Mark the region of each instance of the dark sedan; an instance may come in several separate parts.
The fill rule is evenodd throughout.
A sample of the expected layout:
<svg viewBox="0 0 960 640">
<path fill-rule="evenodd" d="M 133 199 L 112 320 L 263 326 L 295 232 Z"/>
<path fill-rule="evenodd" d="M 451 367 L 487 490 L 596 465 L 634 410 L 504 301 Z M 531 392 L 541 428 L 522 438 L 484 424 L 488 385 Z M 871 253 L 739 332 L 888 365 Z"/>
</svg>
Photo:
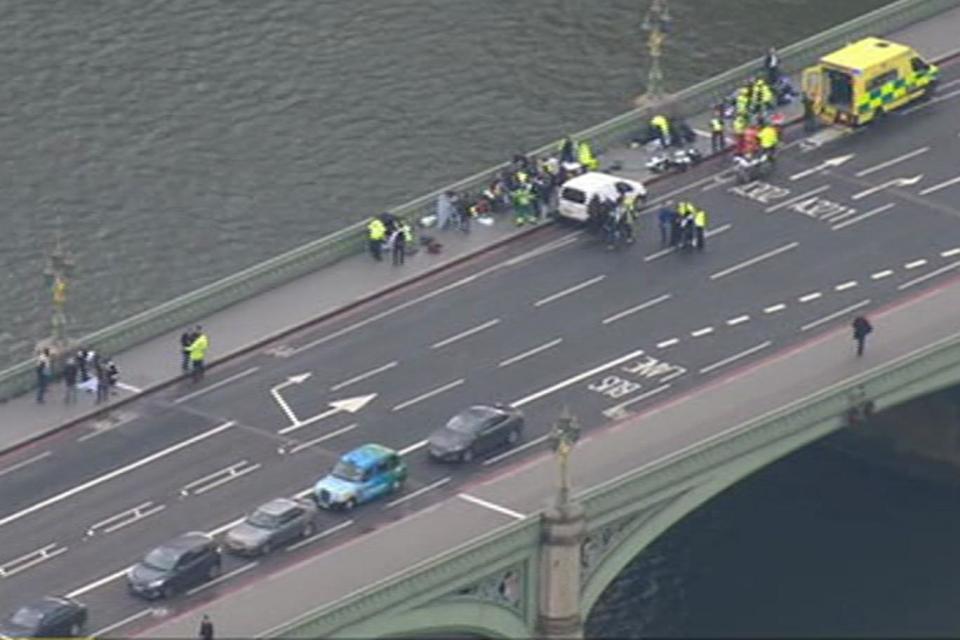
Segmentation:
<svg viewBox="0 0 960 640">
<path fill-rule="evenodd" d="M 150 599 L 172 597 L 175 593 L 219 576 L 222 562 L 219 547 L 214 539 L 204 532 L 190 532 L 182 535 L 150 551 L 141 561 L 130 568 L 127 574 L 128 586 L 134 594 Z"/>
<path fill-rule="evenodd" d="M 431 434 L 428 440 L 428 452 L 436 460 L 469 462 L 478 455 L 501 447 L 513 445 L 520 439 L 524 425 L 523 414 L 518 410 L 503 405 L 489 406 L 476 405 L 460 412 L 448 421 L 446 425 Z"/>
<path fill-rule="evenodd" d="M 38 601 L 21 607 L 0 624 L 0 637 L 19 638 L 44 637 L 64 637 L 81 635 L 87 620 L 87 610 L 85 606 L 70 598 L 64 597 L 46 597 Z"/>
</svg>

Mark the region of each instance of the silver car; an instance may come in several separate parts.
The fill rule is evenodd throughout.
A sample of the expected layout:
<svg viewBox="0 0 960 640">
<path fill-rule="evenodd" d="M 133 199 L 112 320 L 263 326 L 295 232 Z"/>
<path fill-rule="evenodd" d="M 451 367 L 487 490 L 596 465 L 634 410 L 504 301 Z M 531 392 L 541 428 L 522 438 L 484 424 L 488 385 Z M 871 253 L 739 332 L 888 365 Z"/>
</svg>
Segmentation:
<svg viewBox="0 0 960 640">
<path fill-rule="evenodd" d="M 263 555 L 294 540 L 306 538 L 313 534 L 315 528 L 316 506 L 308 502 L 286 498 L 276 498 L 262 505 L 241 522 L 227 532 L 224 541 L 225 548 L 233 554 L 246 556 Z"/>
</svg>

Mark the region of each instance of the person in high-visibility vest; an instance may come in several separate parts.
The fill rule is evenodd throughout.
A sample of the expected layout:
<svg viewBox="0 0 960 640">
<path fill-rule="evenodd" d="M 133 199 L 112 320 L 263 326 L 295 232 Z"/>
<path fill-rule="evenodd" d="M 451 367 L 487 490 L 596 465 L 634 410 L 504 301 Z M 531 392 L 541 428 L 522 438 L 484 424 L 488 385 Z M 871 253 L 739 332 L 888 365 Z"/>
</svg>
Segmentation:
<svg viewBox="0 0 960 640">
<path fill-rule="evenodd" d="M 702 209 L 698 208 L 694 214 L 693 219 L 695 238 L 695 245 L 696 249 L 702 251 L 705 247 L 705 234 L 708 222 L 708 218 L 706 212 Z"/>
<path fill-rule="evenodd" d="M 368 234 L 368 245 L 372 256 L 378 261 L 382 261 L 382 253 L 383 243 L 387 235 L 387 230 L 385 225 L 378 217 L 374 217 L 368 224 L 367 228 Z"/>
<path fill-rule="evenodd" d="M 535 223 L 536 219 L 534 214 L 533 203 L 534 195 L 529 187 L 527 186 L 515 190 L 512 195 L 516 226 L 522 226 L 527 222 Z"/>
<path fill-rule="evenodd" d="M 205 367 L 205 355 L 209 347 L 209 342 L 208 338 L 199 325 L 196 329 L 196 336 L 189 347 L 189 356 L 191 364 L 192 379 L 195 383 L 202 379 Z"/>
<path fill-rule="evenodd" d="M 583 166 L 586 171 L 594 171 L 599 167 L 599 162 L 593 153 L 589 143 L 585 141 L 581 141 L 578 146 L 577 152 L 578 158 L 578 162 Z"/>
<path fill-rule="evenodd" d="M 658 138 L 663 148 L 669 147 L 672 141 L 671 140 L 670 127 L 668 119 L 663 114 L 658 114 L 651 118 L 650 123 L 650 127 L 652 131 Z"/>
<path fill-rule="evenodd" d="M 725 127 L 723 117 L 723 113 L 721 109 L 717 109 L 710 121 L 711 139 L 711 146 L 713 154 L 723 151 L 725 147 Z"/>
<path fill-rule="evenodd" d="M 748 117 L 751 109 L 752 88 L 749 81 L 745 85 L 740 88 L 737 93 L 735 103 L 735 112 L 738 117 Z"/>
<path fill-rule="evenodd" d="M 763 125 L 758 134 L 760 148 L 767 156 L 769 160 L 773 160 L 779 141 L 779 134 L 776 127 L 769 123 Z"/>
<path fill-rule="evenodd" d="M 737 115 L 734 120 L 733 124 L 734 144 L 734 153 L 738 155 L 743 155 L 744 151 L 744 140 L 745 134 L 748 124 L 747 116 Z"/>
</svg>

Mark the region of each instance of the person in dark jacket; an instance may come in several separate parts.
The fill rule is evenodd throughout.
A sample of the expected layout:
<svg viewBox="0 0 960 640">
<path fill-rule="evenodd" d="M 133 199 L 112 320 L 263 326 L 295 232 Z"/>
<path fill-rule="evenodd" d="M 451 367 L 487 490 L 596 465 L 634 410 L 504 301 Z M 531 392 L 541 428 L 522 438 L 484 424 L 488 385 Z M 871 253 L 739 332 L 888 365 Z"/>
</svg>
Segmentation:
<svg viewBox="0 0 960 640">
<path fill-rule="evenodd" d="M 856 352 L 858 357 L 863 355 L 865 343 L 867 335 L 871 333 L 873 329 L 871 323 L 863 316 L 858 316 L 852 321 L 853 337 L 857 344 L 857 350 Z"/>
<path fill-rule="evenodd" d="M 189 348 L 197 336 L 190 328 L 184 330 L 180 337 L 180 342 L 182 358 L 182 371 L 185 373 L 190 370 L 190 352 Z"/>
<path fill-rule="evenodd" d="M 214 629 L 213 624 L 208 615 L 204 614 L 202 618 L 199 630 L 199 638 L 202 640 L 214 640 Z"/>
<path fill-rule="evenodd" d="M 71 404 L 76 402 L 77 394 L 77 388 L 79 369 L 75 357 L 70 357 L 65 362 L 63 370 L 63 378 L 65 389 L 65 396 L 64 400 L 65 404 Z"/>
</svg>

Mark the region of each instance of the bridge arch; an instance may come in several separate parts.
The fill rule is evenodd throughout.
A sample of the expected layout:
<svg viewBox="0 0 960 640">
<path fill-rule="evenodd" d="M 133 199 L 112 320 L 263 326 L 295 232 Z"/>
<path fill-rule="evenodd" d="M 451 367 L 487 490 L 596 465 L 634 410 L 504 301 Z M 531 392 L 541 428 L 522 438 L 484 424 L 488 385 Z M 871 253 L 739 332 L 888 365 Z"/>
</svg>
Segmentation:
<svg viewBox="0 0 960 640">
<path fill-rule="evenodd" d="M 522 618 L 509 608 L 490 603 L 469 600 L 460 602 L 454 601 L 440 601 L 393 614 L 379 615 L 365 621 L 339 629 L 328 637 L 337 639 L 386 637 L 393 638 L 427 636 L 474 635 L 481 638 L 515 638 L 530 637 L 531 630 Z"/>
</svg>

